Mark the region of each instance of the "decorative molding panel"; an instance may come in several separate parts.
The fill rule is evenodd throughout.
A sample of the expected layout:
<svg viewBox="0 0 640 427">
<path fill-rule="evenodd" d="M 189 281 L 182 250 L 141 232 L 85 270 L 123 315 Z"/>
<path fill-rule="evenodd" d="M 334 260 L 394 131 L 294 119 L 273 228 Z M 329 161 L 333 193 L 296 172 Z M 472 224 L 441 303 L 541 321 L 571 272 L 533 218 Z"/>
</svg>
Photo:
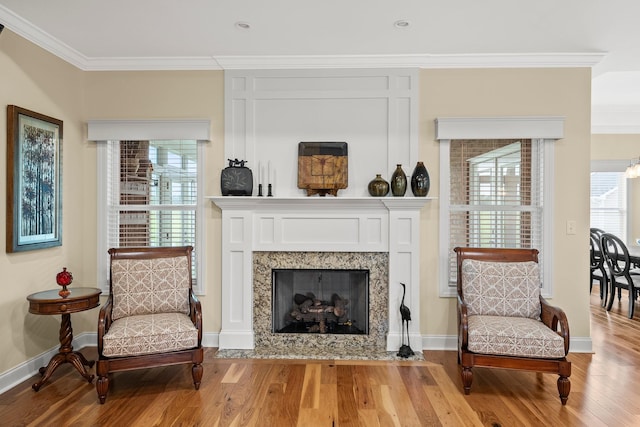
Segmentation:
<svg viewBox="0 0 640 427">
<path fill-rule="evenodd" d="M 348 146 L 348 187 L 338 192 L 338 196 L 355 197 L 368 196 L 367 185 L 378 173 L 389 179 L 397 164 L 402 164 L 409 176 L 418 159 L 418 70 L 343 70 L 278 70 L 230 71 L 225 73 L 225 158 L 236 158 L 248 161 L 248 165 L 254 172 L 254 191 L 256 195 L 260 177 L 265 190 L 268 183 L 272 183 L 274 195 L 278 197 L 305 196 L 304 190 L 297 189 L 298 143 L 309 141 L 323 141 L 346 142 Z"/>
</svg>

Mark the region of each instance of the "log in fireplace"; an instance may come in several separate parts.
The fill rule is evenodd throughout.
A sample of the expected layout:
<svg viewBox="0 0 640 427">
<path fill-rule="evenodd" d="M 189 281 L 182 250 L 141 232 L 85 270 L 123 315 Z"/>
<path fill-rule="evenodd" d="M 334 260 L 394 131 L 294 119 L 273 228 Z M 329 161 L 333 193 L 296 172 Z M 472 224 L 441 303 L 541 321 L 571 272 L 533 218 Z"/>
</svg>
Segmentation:
<svg viewBox="0 0 640 427">
<path fill-rule="evenodd" d="M 272 333 L 360 334 L 369 334 L 369 270 L 351 269 L 272 269 Z"/>
</svg>

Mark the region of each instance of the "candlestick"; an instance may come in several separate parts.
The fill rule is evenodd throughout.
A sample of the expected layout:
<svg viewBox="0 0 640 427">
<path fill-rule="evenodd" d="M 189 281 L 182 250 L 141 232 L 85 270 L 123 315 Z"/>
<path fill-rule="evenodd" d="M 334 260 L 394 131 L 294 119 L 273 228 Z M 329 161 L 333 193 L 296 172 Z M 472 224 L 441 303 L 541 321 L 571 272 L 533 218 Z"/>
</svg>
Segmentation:
<svg viewBox="0 0 640 427">
<path fill-rule="evenodd" d="M 267 179 L 267 183 L 271 183 L 271 161 L 268 161 L 268 170 Z"/>
<path fill-rule="evenodd" d="M 264 196 L 263 195 L 263 184 L 261 183 L 259 184 L 258 185 L 258 192 L 257 196 L 260 197 Z"/>
<path fill-rule="evenodd" d="M 272 191 L 272 184 L 268 184 L 268 192 L 267 196 L 270 197 L 272 197 L 273 196 Z"/>
</svg>

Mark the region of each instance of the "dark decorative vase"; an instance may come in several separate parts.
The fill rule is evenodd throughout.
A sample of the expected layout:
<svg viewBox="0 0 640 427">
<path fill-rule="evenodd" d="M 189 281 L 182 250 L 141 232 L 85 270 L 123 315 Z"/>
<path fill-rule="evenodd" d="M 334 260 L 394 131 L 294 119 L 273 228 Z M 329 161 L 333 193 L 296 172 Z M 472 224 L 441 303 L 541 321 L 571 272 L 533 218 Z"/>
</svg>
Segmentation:
<svg viewBox="0 0 640 427">
<path fill-rule="evenodd" d="M 405 174 L 402 169 L 401 164 L 397 164 L 397 168 L 392 175 L 390 185 L 393 196 L 404 196 L 406 192 L 407 186 L 407 179 Z"/>
<path fill-rule="evenodd" d="M 424 197 L 428 194 L 430 187 L 430 178 L 427 170 L 422 161 L 418 161 L 416 166 L 411 177 L 411 188 L 414 196 L 419 197 Z"/>
<path fill-rule="evenodd" d="M 376 174 L 376 176 L 373 180 L 369 182 L 368 187 L 369 194 L 374 197 L 383 197 L 387 195 L 389 191 L 389 183 L 381 177 L 381 174 Z"/>
</svg>

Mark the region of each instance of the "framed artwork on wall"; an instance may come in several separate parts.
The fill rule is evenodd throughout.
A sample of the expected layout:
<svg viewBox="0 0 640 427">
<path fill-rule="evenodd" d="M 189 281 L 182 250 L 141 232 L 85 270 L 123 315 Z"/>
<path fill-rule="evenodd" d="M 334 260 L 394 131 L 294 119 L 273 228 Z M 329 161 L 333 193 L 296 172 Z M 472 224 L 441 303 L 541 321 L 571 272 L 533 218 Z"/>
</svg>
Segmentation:
<svg viewBox="0 0 640 427">
<path fill-rule="evenodd" d="M 63 121 L 13 105 L 7 106 L 7 189 L 6 252 L 11 253 L 58 246 L 62 245 L 62 164 L 61 160 L 63 133 Z"/>
</svg>

